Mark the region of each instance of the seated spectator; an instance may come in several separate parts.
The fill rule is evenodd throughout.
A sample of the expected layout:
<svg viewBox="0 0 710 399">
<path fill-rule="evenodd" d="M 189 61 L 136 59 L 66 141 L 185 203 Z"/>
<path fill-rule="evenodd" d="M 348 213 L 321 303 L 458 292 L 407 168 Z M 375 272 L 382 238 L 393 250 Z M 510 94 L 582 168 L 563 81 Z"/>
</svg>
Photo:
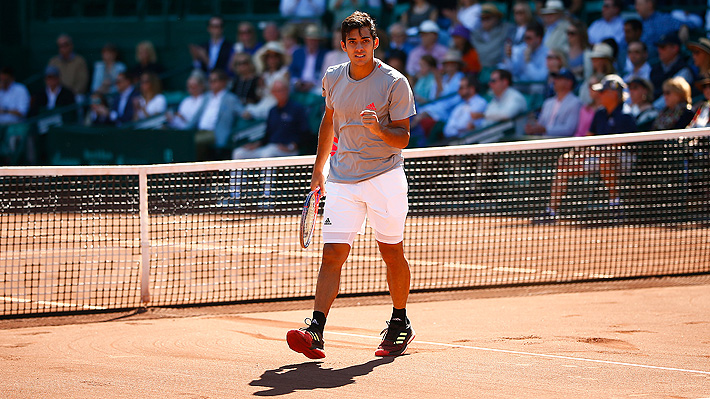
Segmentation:
<svg viewBox="0 0 710 399">
<path fill-rule="evenodd" d="M 580 87 L 580 91 L 583 90 L 587 91 L 590 102 L 582 105 L 579 112 L 577 128 L 573 137 L 583 137 L 588 135 L 593 118 L 597 111 L 601 107 L 599 91 L 598 93 L 591 88 L 602 80 L 596 76 L 591 75 L 586 82 L 587 86 Z"/>
<path fill-rule="evenodd" d="M 152 72 L 146 72 L 139 78 L 140 84 L 140 90 L 141 96 L 134 99 L 134 120 L 141 120 L 166 113 L 167 108 L 167 100 L 162 93 L 162 88 L 160 80 L 156 74 Z"/>
<path fill-rule="evenodd" d="M 685 128 L 692 120 L 694 113 L 691 109 L 692 105 L 691 90 L 690 86 L 686 80 L 680 76 L 676 76 L 665 81 L 662 85 L 662 90 L 665 106 L 660 112 L 650 128 L 653 130 L 658 130 L 681 129 Z"/>
<path fill-rule="evenodd" d="M 438 74 L 437 67 L 437 62 L 433 56 L 426 54 L 421 57 L 419 70 L 415 78 L 416 82 L 412 89 L 417 105 L 422 105 L 427 103 L 437 97 L 437 79 L 436 74 Z"/>
<path fill-rule="evenodd" d="M 77 97 L 79 103 L 87 92 L 89 84 L 89 73 L 86 61 L 82 56 L 75 53 L 72 38 L 66 34 L 62 34 L 57 39 L 58 55 L 51 58 L 48 65 L 53 66 L 59 69 L 61 77 L 61 84 L 71 90 Z"/>
<path fill-rule="evenodd" d="M 605 76 L 615 73 L 614 63 L 613 50 L 607 43 L 599 43 L 594 46 L 590 55 L 592 66 L 592 76 L 596 76 L 600 81 Z M 588 90 L 580 90 L 579 95 L 580 100 L 584 103 L 590 103 L 591 101 Z M 589 77 L 582 85 L 582 87 L 589 87 Z"/>
<path fill-rule="evenodd" d="M 524 44 L 524 35 L 529 24 L 535 21 L 529 2 L 526 0 L 516 0 L 513 9 L 513 17 L 516 27 L 511 39 L 511 45 Z"/>
<path fill-rule="evenodd" d="M 321 35 L 320 28 L 316 25 L 311 24 L 306 27 L 304 37 L 304 47 L 295 50 L 293 54 L 293 58 L 289 67 L 289 71 L 292 85 L 295 90 L 299 92 L 304 92 L 317 91 L 320 96 L 322 78 L 321 73 L 324 58 L 327 50 L 321 47 Z"/>
<path fill-rule="evenodd" d="M 652 125 L 659 113 L 657 109 L 653 107 L 652 101 L 653 91 L 653 85 L 649 80 L 638 77 L 633 77 L 628 83 L 630 102 L 630 114 L 635 117 L 637 126 L 639 131 L 647 131 L 651 130 Z"/>
<path fill-rule="evenodd" d="M 244 104 L 257 104 L 260 98 L 258 93 L 259 79 L 251 56 L 247 53 L 236 53 L 232 58 L 231 70 L 235 74 L 232 83 L 232 91 L 240 100 Z"/>
<path fill-rule="evenodd" d="M 15 77 L 13 69 L 9 67 L 3 67 L 0 71 L 0 126 L 19 123 L 26 117 L 30 107 L 30 95 L 26 87 L 22 84 L 15 81 Z"/>
<path fill-rule="evenodd" d="M 256 29 L 251 22 L 241 22 L 238 26 L 237 39 L 231 52 L 233 54 L 242 53 L 246 53 L 252 56 L 256 53 L 263 44 L 258 39 Z"/>
<path fill-rule="evenodd" d="M 436 22 L 438 17 L 438 10 L 427 0 L 412 0 L 412 3 L 408 9 L 400 17 L 400 22 L 407 28 L 412 28 L 421 27 L 421 24 L 426 21 Z"/>
<path fill-rule="evenodd" d="M 565 17 L 565 9 L 562 0 L 547 0 L 544 7 L 540 9 L 540 16 L 544 25 L 544 36 L 543 43 L 547 49 L 557 49 L 565 52 L 569 51 L 569 45 L 566 33 L 569 26 L 569 22 Z"/>
<path fill-rule="evenodd" d="M 658 59 L 657 44 L 663 36 L 680 30 L 683 25 L 680 21 L 674 18 L 669 14 L 656 11 L 656 4 L 657 0 L 635 0 L 635 8 L 641 19 L 643 26 L 641 40 L 646 44 L 649 51 L 649 59 L 651 64 L 655 63 Z M 660 87 L 662 82 L 658 82 L 656 87 Z"/>
<path fill-rule="evenodd" d="M 534 223 L 554 223 L 557 219 L 560 205 L 567 190 L 568 180 L 573 177 L 580 176 L 597 170 L 589 165 L 597 165 L 603 182 L 608 191 L 610 209 L 620 211 L 621 200 L 618 184 L 618 177 L 620 170 L 620 152 L 611 146 L 604 147 L 584 147 L 567 152 L 559 158 L 551 190 L 551 200 L 544 213 L 533 220 Z M 633 116 L 623 113 L 623 99 L 626 86 L 622 79 L 617 75 L 607 75 L 598 83 L 591 88 L 600 93 L 601 108 L 597 110 L 587 135 L 603 135 L 636 132 L 637 128 Z"/>
<path fill-rule="evenodd" d="M 142 74 L 146 72 L 152 72 L 159 76 L 164 72 L 164 67 L 158 63 L 157 53 L 156 52 L 153 43 L 149 41 L 142 41 L 136 45 L 136 65 L 129 69 L 131 78 L 139 79 Z"/>
<path fill-rule="evenodd" d="M 694 41 L 690 41 L 686 43 L 687 48 L 689 49 L 692 55 L 693 63 L 698 68 L 697 75 L 706 75 L 710 74 L 710 39 L 702 37 Z"/>
<path fill-rule="evenodd" d="M 227 90 L 229 79 L 225 71 L 218 70 L 211 72 L 208 79 L 209 91 L 206 96 L 206 102 L 202 109 L 193 120 L 193 123 L 188 128 L 198 130 L 195 139 L 197 159 L 201 161 L 206 160 L 222 160 L 230 158 L 231 138 L 235 127 L 243 110 L 243 106 L 235 95 Z"/>
<path fill-rule="evenodd" d="M 473 75 L 468 75 L 460 80 L 460 84 L 458 93 L 464 101 L 454 108 L 443 129 L 444 138 L 451 139 L 458 137 L 462 137 L 464 133 L 468 132 L 481 127 L 484 122 L 482 116 L 487 106 L 486 100 L 477 93 L 478 81 Z"/>
<path fill-rule="evenodd" d="M 109 94 L 115 94 L 118 90 L 115 83 L 116 78 L 118 74 L 126 70 L 126 66 L 122 62 L 118 61 L 118 51 L 114 44 L 108 43 L 103 46 L 101 53 L 103 59 L 94 63 L 94 72 L 91 87 L 91 93 L 99 92 L 104 95 Z"/>
<path fill-rule="evenodd" d="M 341 35 L 340 28 L 332 30 L 331 45 L 331 49 L 325 54 L 321 71 L 319 76 L 322 78 L 325 74 L 328 67 L 344 63 L 349 61 L 349 59 L 346 52 L 342 50 L 341 43 L 342 39 Z"/>
<path fill-rule="evenodd" d="M 251 59 L 256 69 L 256 74 L 263 72 L 263 66 L 261 63 L 261 61 L 263 54 L 266 50 L 266 44 L 271 43 L 269 42 L 280 43 L 283 47 L 284 43 L 282 42 L 280 29 L 275 22 L 267 22 L 265 26 L 262 31 L 262 35 L 265 41 L 263 45 L 253 54 L 251 55 Z M 292 25 L 286 25 L 284 29 L 291 26 Z"/>
<path fill-rule="evenodd" d="M 532 23 L 527 28 L 524 39 L 524 44 L 512 47 L 501 65 L 501 67 L 510 71 L 515 78 L 515 82 L 544 82 L 547 78 L 548 73 L 546 63 L 546 58 L 549 50 L 543 44 L 543 37 L 544 33 L 543 28 L 540 24 Z M 526 89 L 533 91 L 529 86 Z"/>
<path fill-rule="evenodd" d="M 442 15 L 450 21 L 450 25 L 453 26 L 461 25 L 470 31 L 478 29 L 480 26 L 480 20 L 481 6 L 477 0 L 459 0 L 457 9 L 447 8 L 442 9 Z"/>
<path fill-rule="evenodd" d="M 493 96 L 484 113 L 475 113 L 470 116 L 474 119 L 485 118 L 487 124 L 509 120 L 511 120 L 527 111 L 527 103 L 524 96 L 518 91 L 511 87 L 512 81 L 512 76 L 508 70 L 498 69 L 492 72 L 488 83 Z"/>
<path fill-rule="evenodd" d="M 28 116 L 35 116 L 47 111 L 75 104 L 75 97 L 71 90 L 61 84 L 60 72 L 58 68 L 50 65 L 45 70 L 45 87 L 40 91 L 34 94 L 31 99 L 31 104 Z"/>
<path fill-rule="evenodd" d="M 388 28 L 389 40 L 389 45 L 385 53 L 385 57 L 388 59 L 393 52 L 401 51 L 406 55 L 408 55 L 414 47 L 408 40 L 406 29 L 401 23 L 394 23 Z M 405 66 L 406 64 L 406 56 L 405 58 Z M 340 34 L 337 35 L 340 37 Z"/>
<path fill-rule="evenodd" d="M 558 73 L 563 69 L 569 69 L 567 65 L 567 60 L 566 55 L 562 52 L 558 50 L 549 50 L 546 59 L 546 65 L 548 73 L 547 82 L 547 86 L 545 90 L 545 99 L 556 96 L 555 87 L 554 81 L 555 79 L 554 75 Z"/>
<path fill-rule="evenodd" d="M 624 0 L 604 0 L 602 5 L 601 18 L 591 23 L 588 30 L 589 40 L 590 44 L 596 44 L 607 38 L 612 38 L 618 43 L 624 42 L 624 23 L 621 14 L 624 8 Z"/>
<path fill-rule="evenodd" d="M 309 128 L 306 111 L 304 107 L 290 99 L 289 85 L 287 81 L 279 79 L 272 84 L 272 94 L 276 100 L 276 104 L 269 112 L 266 124 L 266 131 L 264 136 L 260 141 L 246 144 L 235 149 L 232 154 L 232 159 L 241 159 L 289 156 L 298 155 L 300 144 L 306 139 L 309 132 Z"/>
<path fill-rule="evenodd" d="M 592 47 L 589 42 L 587 32 L 587 28 L 584 22 L 577 20 L 572 20 L 566 31 L 569 45 L 568 60 L 568 68 L 575 74 L 575 78 L 579 81 L 583 81 L 591 76 L 593 70 L 591 61 Z"/>
<path fill-rule="evenodd" d="M 205 43 L 201 45 L 192 44 L 188 46 L 193 62 L 193 68 L 202 70 L 207 73 L 217 68 L 225 70 L 228 66 L 232 50 L 232 45 L 224 36 L 224 21 L 222 17 L 214 16 L 208 20 L 207 29 L 209 36 L 209 40 Z"/>
<path fill-rule="evenodd" d="M 478 53 L 483 70 L 491 70 L 497 67 L 498 64 L 503 61 L 505 45 L 507 41 L 512 43 L 511 39 L 515 29 L 511 24 L 503 20 L 503 14 L 493 3 L 484 3 L 481 7 L 481 28 L 471 32 L 471 40 Z M 487 76 L 483 76 L 482 81 L 486 80 Z"/>
<path fill-rule="evenodd" d="M 628 44 L 627 48 L 628 60 L 630 64 L 630 69 L 627 69 L 624 78 L 625 81 L 629 82 L 635 78 L 639 78 L 649 80 L 651 72 L 651 67 L 648 63 L 648 52 L 645 44 L 640 41 L 635 41 Z"/>
<path fill-rule="evenodd" d="M 569 70 L 564 68 L 552 74 L 552 77 L 556 96 L 548 99 L 544 101 L 540 114 L 536 121 L 529 122 L 524 128 L 525 134 L 539 136 L 546 138 L 555 137 L 570 137 L 574 135 L 577 127 L 579 114 L 582 104 L 578 98 L 572 92 L 576 82 L 575 75 Z"/>
<path fill-rule="evenodd" d="M 710 127 L 710 74 L 700 75 L 695 84 L 698 89 L 702 91 L 705 100 L 695 106 L 695 113 L 693 118 L 686 128 L 693 128 Z"/>
<path fill-rule="evenodd" d="M 118 91 L 108 102 L 109 106 L 103 105 L 100 99 L 94 98 L 92 101 L 92 122 L 99 124 L 110 124 L 118 126 L 130 122 L 134 120 L 134 100 L 140 96 L 139 90 L 133 86 L 132 80 L 127 72 L 121 72 L 116 78 L 116 84 Z"/>
<path fill-rule="evenodd" d="M 276 79 L 289 79 L 289 73 L 288 69 L 289 59 L 282 45 L 277 42 L 269 42 L 263 47 L 267 50 L 262 54 L 261 62 L 264 67 L 260 77 L 260 85 L 258 93 L 260 100 L 257 104 L 247 104 L 244 111 L 243 117 L 246 119 L 256 119 L 265 120 L 270 109 L 276 104 L 276 100 L 271 94 L 271 86 Z"/>
<path fill-rule="evenodd" d="M 470 31 L 463 26 L 459 25 L 454 28 L 451 34 L 453 42 L 453 48 L 460 52 L 463 64 L 463 73 L 480 73 L 482 69 L 478 53 L 471 43 L 470 40 Z"/>
<path fill-rule="evenodd" d="M 637 19 L 627 19 L 624 23 L 624 40 L 620 49 L 618 64 L 622 66 L 623 72 L 627 72 L 632 69 L 630 61 L 628 59 L 628 44 L 637 41 L 641 41 L 641 37 L 643 32 L 643 25 L 641 21 Z M 646 47 L 648 51 L 646 43 L 642 41 Z"/>
<path fill-rule="evenodd" d="M 426 19 L 419 27 L 420 45 L 416 47 L 410 52 L 408 56 L 406 69 L 409 76 L 415 76 L 418 74 L 420 66 L 420 59 L 425 55 L 433 56 L 435 60 L 440 60 L 444 58 L 448 49 L 438 42 L 439 34 L 439 26 L 434 22 Z"/>
<path fill-rule="evenodd" d="M 650 80 L 656 88 L 654 94 L 654 106 L 658 109 L 662 109 L 664 105 L 664 101 L 662 97 L 662 87 L 667 80 L 673 77 L 681 77 L 688 83 L 692 83 L 693 79 L 693 73 L 685 60 L 681 54 L 681 42 L 676 33 L 671 33 L 662 36 L 656 44 L 659 62 L 651 64 Z"/>
<path fill-rule="evenodd" d="M 464 63 L 460 52 L 454 49 L 450 49 L 442 61 L 442 69 L 440 79 L 437 80 L 437 83 L 440 87 L 437 92 L 437 98 L 445 96 L 449 96 L 457 93 L 460 86 L 460 81 L 465 75 L 462 69 Z"/>
<path fill-rule="evenodd" d="M 194 120 L 197 116 L 205 103 L 206 99 L 205 92 L 206 80 L 204 74 L 198 69 L 193 71 L 188 78 L 186 83 L 187 91 L 189 95 L 180 102 L 177 112 L 173 114 L 169 112 L 166 114 L 167 124 L 169 128 L 182 130 L 186 129 L 190 126 L 195 124 Z"/>
</svg>

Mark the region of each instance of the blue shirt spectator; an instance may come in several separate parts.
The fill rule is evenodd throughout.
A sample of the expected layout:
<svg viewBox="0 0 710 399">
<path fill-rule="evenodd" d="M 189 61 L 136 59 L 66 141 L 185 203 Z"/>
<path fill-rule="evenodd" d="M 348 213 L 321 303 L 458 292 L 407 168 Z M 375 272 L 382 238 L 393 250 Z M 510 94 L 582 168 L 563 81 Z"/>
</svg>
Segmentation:
<svg viewBox="0 0 710 399">
<path fill-rule="evenodd" d="M 658 40 L 665 34 L 678 31 L 682 27 L 682 22 L 674 18 L 669 14 L 659 12 L 655 10 L 655 0 L 635 0 L 635 7 L 642 21 L 643 29 L 641 40 L 647 45 L 649 52 L 649 62 L 652 63 L 656 61 L 658 56 L 655 45 Z"/>
</svg>

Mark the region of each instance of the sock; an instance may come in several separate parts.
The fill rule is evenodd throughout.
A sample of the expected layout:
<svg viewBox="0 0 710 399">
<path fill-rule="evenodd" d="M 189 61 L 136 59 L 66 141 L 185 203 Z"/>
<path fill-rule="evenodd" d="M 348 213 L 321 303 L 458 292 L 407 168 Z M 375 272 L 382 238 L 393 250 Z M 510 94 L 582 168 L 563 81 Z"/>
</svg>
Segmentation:
<svg viewBox="0 0 710 399">
<path fill-rule="evenodd" d="M 618 206 L 622 203 L 621 202 L 620 198 L 617 197 L 615 198 L 610 199 L 609 204 L 611 206 Z"/>
<path fill-rule="evenodd" d="M 408 320 L 406 316 L 406 308 L 398 309 L 393 307 L 392 315 L 390 320 L 390 324 L 394 322 L 395 323 L 399 323 L 406 324 Z"/>
<path fill-rule="evenodd" d="M 318 329 L 322 333 L 324 329 L 324 327 L 326 323 L 326 317 L 324 313 L 319 311 L 314 311 L 311 323 L 311 326 Z"/>
</svg>

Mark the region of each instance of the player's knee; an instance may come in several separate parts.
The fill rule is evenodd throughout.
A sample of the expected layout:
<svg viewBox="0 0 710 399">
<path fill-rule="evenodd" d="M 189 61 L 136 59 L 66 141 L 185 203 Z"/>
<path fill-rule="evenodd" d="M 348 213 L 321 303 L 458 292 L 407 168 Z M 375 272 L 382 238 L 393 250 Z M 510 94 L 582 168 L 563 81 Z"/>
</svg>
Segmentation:
<svg viewBox="0 0 710 399">
<path fill-rule="evenodd" d="M 337 243 L 339 244 L 325 244 L 323 248 L 322 261 L 323 265 L 329 267 L 340 267 L 344 263 L 348 256 L 351 247 L 347 244 Z"/>
<path fill-rule="evenodd" d="M 389 244 L 378 242 L 379 250 L 383 259 L 386 264 L 391 264 L 398 263 L 404 259 L 404 255 L 402 243 L 394 244 Z"/>
</svg>

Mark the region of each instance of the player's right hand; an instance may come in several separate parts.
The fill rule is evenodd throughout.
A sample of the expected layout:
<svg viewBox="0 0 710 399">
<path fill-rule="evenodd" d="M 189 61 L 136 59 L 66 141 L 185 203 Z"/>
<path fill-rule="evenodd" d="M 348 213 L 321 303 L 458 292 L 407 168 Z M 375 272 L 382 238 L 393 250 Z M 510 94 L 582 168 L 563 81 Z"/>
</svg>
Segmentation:
<svg viewBox="0 0 710 399">
<path fill-rule="evenodd" d="M 311 191 L 319 189 L 322 196 L 325 196 L 326 192 L 325 191 L 325 176 L 322 171 L 314 170 L 312 176 L 310 188 Z"/>
</svg>

